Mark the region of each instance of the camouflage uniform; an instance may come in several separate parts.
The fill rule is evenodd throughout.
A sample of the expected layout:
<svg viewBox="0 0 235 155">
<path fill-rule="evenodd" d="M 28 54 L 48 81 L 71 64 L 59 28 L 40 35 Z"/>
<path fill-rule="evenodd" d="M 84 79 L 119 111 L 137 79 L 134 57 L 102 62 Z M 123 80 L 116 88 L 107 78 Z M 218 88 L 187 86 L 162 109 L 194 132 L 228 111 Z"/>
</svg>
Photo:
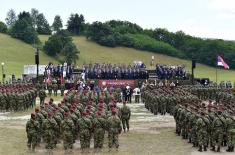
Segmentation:
<svg viewBox="0 0 235 155">
<path fill-rule="evenodd" d="M 40 105 L 44 104 L 46 96 L 46 94 L 45 90 L 41 89 L 39 92 L 40 104 Z"/>
<path fill-rule="evenodd" d="M 217 141 L 217 152 L 220 152 L 220 148 L 222 144 L 224 131 L 224 127 L 226 127 L 226 121 L 219 112 L 217 116 L 213 122 L 213 128 L 215 132 L 214 135 L 214 141 L 212 143 L 212 148 L 213 146 L 212 150 L 215 151 L 215 145 Z"/>
<path fill-rule="evenodd" d="M 58 87 L 57 83 L 54 83 L 53 86 L 54 96 L 57 96 Z"/>
<path fill-rule="evenodd" d="M 119 118 L 115 115 L 117 113 L 113 112 L 112 111 L 113 115 L 108 118 L 107 123 L 108 132 L 109 144 L 109 148 L 112 148 L 114 144 L 117 149 L 119 146 L 118 138 L 118 134 L 120 134 L 122 129 L 121 126 L 121 122 Z"/>
<path fill-rule="evenodd" d="M 130 108 L 125 105 L 127 104 L 123 104 L 123 106 L 120 110 L 121 118 L 122 123 L 124 132 L 126 131 L 126 127 L 127 127 L 127 131 L 129 131 L 129 122 L 131 114 L 131 112 Z"/>
<path fill-rule="evenodd" d="M 78 124 L 79 127 L 80 141 L 81 148 L 84 152 L 84 149 L 86 149 L 90 148 L 90 144 L 91 134 L 92 123 L 91 123 L 90 119 L 86 118 L 87 117 L 83 117 L 79 119 Z M 83 114 L 83 116 L 85 115 L 87 114 Z"/>
<path fill-rule="evenodd" d="M 39 123 L 39 130 L 37 136 L 37 144 L 40 144 L 43 133 L 42 126 L 42 124 L 45 118 L 42 114 L 41 111 L 40 113 L 38 109 L 35 110 L 36 119 Z"/>
<path fill-rule="evenodd" d="M 73 131 L 75 127 L 73 121 L 66 116 L 66 117 L 62 122 L 61 126 L 63 135 L 64 148 L 65 150 L 70 149 L 74 148 L 73 147 L 73 135 L 72 131 Z"/>
<path fill-rule="evenodd" d="M 227 136 L 228 142 L 228 149 L 225 151 L 230 152 L 234 152 L 235 140 L 235 117 L 230 116 L 230 118 L 229 116 L 226 120 L 228 135 L 227 133 L 228 138 Z"/>
<path fill-rule="evenodd" d="M 61 96 L 64 96 L 65 86 L 65 84 L 63 82 L 60 86 Z"/>
<path fill-rule="evenodd" d="M 39 129 L 40 125 L 39 127 L 39 123 L 35 118 L 35 114 L 31 114 L 31 118 L 26 124 L 26 129 L 28 141 L 27 144 L 28 148 L 32 148 L 32 150 L 35 150 L 35 148 L 37 144 L 37 136 Z"/>
<path fill-rule="evenodd" d="M 50 82 L 48 85 L 48 95 L 51 96 L 52 94 L 52 84 Z"/>
<path fill-rule="evenodd" d="M 104 141 L 104 137 L 106 126 L 106 121 L 102 116 L 98 116 L 94 119 L 93 123 L 94 135 L 94 148 L 102 148 L 103 146 Z"/>
<path fill-rule="evenodd" d="M 196 123 L 197 129 L 197 135 L 198 139 L 199 151 L 202 151 L 202 147 L 204 147 L 204 151 L 208 150 L 207 149 L 207 144 L 208 146 L 207 141 L 208 143 L 207 138 L 208 134 L 207 131 L 207 127 L 209 123 L 209 120 L 204 116 L 206 115 L 202 114 L 201 117 L 199 117 Z"/>
<path fill-rule="evenodd" d="M 56 122 L 53 118 L 49 118 L 52 116 L 48 116 L 50 117 L 46 119 L 43 122 L 42 127 L 44 131 L 44 134 L 43 139 L 46 144 L 45 147 L 47 149 L 54 149 L 55 147 L 55 131 L 56 131 L 58 127 Z"/>
</svg>

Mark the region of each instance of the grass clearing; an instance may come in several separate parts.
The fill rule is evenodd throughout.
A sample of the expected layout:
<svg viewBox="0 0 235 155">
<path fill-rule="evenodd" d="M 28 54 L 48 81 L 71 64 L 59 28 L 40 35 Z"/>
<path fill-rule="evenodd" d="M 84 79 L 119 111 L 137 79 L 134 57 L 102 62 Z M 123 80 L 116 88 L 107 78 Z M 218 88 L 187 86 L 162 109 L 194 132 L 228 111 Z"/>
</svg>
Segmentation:
<svg viewBox="0 0 235 155">
<path fill-rule="evenodd" d="M 4 68 L 6 76 L 6 81 L 7 79 L 8 81 L 10 74 L 14 73 L 18 78 L 23 72 L 23 66 L 28 64 L 30 65 L 35 64 L 35 50 L 32 46 L 21 41 L 10 37 L 11 36 L 0 33 L 0 60 L 1 64 L 3 62 L 5 63 Z M 46 64 L 50 61 L 54 62 L 58 62 L 53 58 L 48 56 L 43 52 L 40 51 L 40 64 Z M 0 78 L 1 79 L 2 79 L 2 75 Z"/>
<path fill-rule="evenodd" d="M 111 154 L 120 155 L 144 155 L 142 154 L 151 155 L 157 154 L 166 155 L 180 155 L 184 154 L 185 155 L 190 154 L 191 148 L 186 142 L 175 136 L 175 135 L 172 129 L 168 129 L 166 130 L 160 130 L 160 134 L 154 134 L 148 133 L 150 134 L 135 131 L 127 133 L 121 135 L 119 140 L 120 146 L 119 151 L 112 150 Z M 18 129 L 0 128 L 0 154 L 9 155 L 20 155 L 29 154 L 26 144 L 27 143 L 26 134 L 24 129 Z M 105 148 L 99 153 L 90 153 L 100 155 L 109 154 L 107 147 L 107 140 L 105 143 Z M 64 154 L 61 143 L 54 152 L 54 154 Z M 39 149 L 38 147 L 35 155 L 40 155 L 45 153 L 45 150 L 42 145 Z M 80 154 L 79 144 L 76 144 L 74 150 L 74 154 Z M 91 152 L 95 151 L 91 149 Z"/>
</svg>

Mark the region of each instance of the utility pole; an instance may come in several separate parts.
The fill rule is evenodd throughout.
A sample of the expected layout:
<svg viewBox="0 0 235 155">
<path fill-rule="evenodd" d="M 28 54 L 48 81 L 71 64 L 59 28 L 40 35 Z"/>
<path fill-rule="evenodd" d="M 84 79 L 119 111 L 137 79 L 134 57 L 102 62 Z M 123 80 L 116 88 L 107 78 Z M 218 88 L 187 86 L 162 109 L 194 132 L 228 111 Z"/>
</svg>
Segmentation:
<svg viewBox="0 0 235 155">
<path fill-rule="evenodd" d="M 5 63 L 3 62 L 1 63 L 2 69 L 2 82 L 5 83 L 5 78 L 4 67 Z"/>
</svg>

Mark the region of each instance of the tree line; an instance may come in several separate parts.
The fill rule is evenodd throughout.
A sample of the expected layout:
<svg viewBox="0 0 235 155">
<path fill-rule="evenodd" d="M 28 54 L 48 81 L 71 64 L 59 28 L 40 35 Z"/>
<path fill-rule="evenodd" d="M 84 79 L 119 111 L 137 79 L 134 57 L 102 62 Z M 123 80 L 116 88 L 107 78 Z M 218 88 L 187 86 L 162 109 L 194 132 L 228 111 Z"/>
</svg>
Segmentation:
<svg viewBox="0 0 235 155">
<path fill-rule="evenodd" d="M 126 21 L 111 20 L 103 23 L 101 22 L 95 22 L 90 25 L 88 29 L 86 34 L 87 38 L 96 42 L 102 45 L 111 47 L 122 46 L 129 47 L 137 49 L 144 50 L 176 57 L 190 60 L 195 58 L 199 62 L 207 65 L 214 66 L 216 65 L 216 53 L 219 53 L 229 65 L 231 68 L 235 68 L 235 41 L 228 41 L 220 39 L 205 39 L 192 36 L 186 34 L 182 31 L 174 32 L 176 33 L 170 32 L 166 29 L 159 28 L 153 29 L 143 29 L 137 24 Z"/>
<path fill-rule="evenodd" d="M 87 39 L 94 41 L 99 44 L 104 46 L 113 47 L 121 46 L 144 50 L 190 60 L 193 58 L 198 62 L 212 66 L 215 66 L 216 62 L 216 53 L 221 54 L 225 61 L 229 64 L 230 68 L 235 68 L 235 62 L 233 58 L 235 58 L 235 42 L 218 39 L 205 39 L 192 36 L 185 34 L 182 30 L 174 33 L 162 28 L 150 29 L 144 29 L 137 24 L 126 21 L 112 20 L 105 22 L 101 22 L 97 21 L 90 24 L 85 22 L 85 17 L 81 14 L 71 14 L 67 22 L 66 29 L 63 29 L 63 25 L 61 17 L 58 15 L 55 16 L 53 24 L 50 27 L 44 15 L 34 8 L 29 12 L 21 12 L 17 17 L 13 10 L 11 10 L 7 13 L 6 24 L 0 21 L 0 32 L 8 33 L 13 37 L 18 38 L 28 43 L 33 44 L 40 42 L 38 38 L 38 34 L 46 34 L 51 35 L 43 48 L 47 54 L 54 56 L 60 54 L 64 54 L 70 61 L 69 57 L 73 58 L 72 54 L 78 56 L 79 51 L 72 42 L 72 35 L 83 35 L 87 37 Z"/>
</svg>

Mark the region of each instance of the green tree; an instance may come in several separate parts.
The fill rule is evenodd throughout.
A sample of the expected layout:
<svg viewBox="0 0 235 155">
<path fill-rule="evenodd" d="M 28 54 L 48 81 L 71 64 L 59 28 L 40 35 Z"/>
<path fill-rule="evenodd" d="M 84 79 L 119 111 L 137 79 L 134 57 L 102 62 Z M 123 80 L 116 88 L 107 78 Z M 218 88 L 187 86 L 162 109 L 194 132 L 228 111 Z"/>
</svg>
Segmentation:
<svg viewBox="0 0 235 155">
<path fill-rule="evenodd" d="M 87 38 L 95 41 L 98 41 L 105 37 L 113 34 L 113 31 L 111 27 L 107 24 L 100 22 L 93 22 L 90 26 L 87 33 Z"/>
<path fill-rule="evenodd" d="M 0 33 L 7 33 L 7 25 L 4 23 L 0 21 Z"/>
<path fill-rule="evenodd" d="M 16 21 L 17 19 L 17 17 L 15 11 L 12 9 L 10 9 L 7 14 L 7 18 L 6 16 L 5 20 L 8 27 L 12 27 Z"/>
<path fill-rule="evenodd" d="M 32 19 L 29 13 L 27 12 L 22 12 L 18 15 L 18 19 L 12 27 L 10 33 L 10 34 L 12 37 L 20 39 L 27 43 L 33 44 L 37 44 L 40 43 L 39 39 L 37 35 L 37 33 L 33 27 L 32 20 Z"/>
<path fill-rule="evenodd" d="M 54 19 L 54 21 L 52 25 L 53 31 L 56 31 L 57 32 L 61 30 L 63 26 L 61 17 L 58 15 L 56 15 Z"/>
<path fill-rule="evenodd" d="M 33 8 L 31 10 L 30 16 L 31 15 L 33 27 L 36 29 L 37 24 L 37 20 L 39 13 L 39 11 L 37 9 Z"/>
<path fill-rule="evenodd" d="M 61 38 L 57 35 L 53 35 L 49 37 L 48 41 L 45 42 L 44 49 L 48 55 L 53 56 L 54 56 L 60 53 L 63 47 L 63 44 Z"/>
<path fill-rule="evenodd" d="M 38 15 L 36 21 L 37 28 L 37 32 L 40 34 L 44 34 L 49 35 L 51 34 L 51 31 L 50 26 L 44 15 L 41 13 L 39 14 Z"/>
<path fill-rule="evenodd" d="M 83 27 L 84 27 L 85 20 L 83 15 L 82 14 L 80 15 L 76 13 L 77 14 L 71 14 L 71 15 L 68 20 L 67 23 L 67 30 L 72 33 L 76 35 L 80 35 L 81 33 L 84 29 Z"/>
<path fill-rule="evenodd" d="M 24 11 L 22 12 L 18 15 L 18 20 L 26 20 L 28 23 L 29 24 L 33 26 L 33 20 L 29 12 Z"/>
<path fill-rule="evenodd" d="M 76 63 L 79 58 L 78 54 L 80 53 L 76 46 L 71 42 L 68 42 L 62 50 L 61 52 L 64 56 L 65 54 L 65 61 L 69 64 L 76 64 Z"/>
<path fill-rule="evenodd" d="M 48 41 L 45 42 L 44 49 L 48 55 L 54 56 L 61 53 L 62 49 L 64 48 L 67 43 L 72 42 L 72 38 L 66 30 L 61 30 L 49 37 Z"/>
</svg>

